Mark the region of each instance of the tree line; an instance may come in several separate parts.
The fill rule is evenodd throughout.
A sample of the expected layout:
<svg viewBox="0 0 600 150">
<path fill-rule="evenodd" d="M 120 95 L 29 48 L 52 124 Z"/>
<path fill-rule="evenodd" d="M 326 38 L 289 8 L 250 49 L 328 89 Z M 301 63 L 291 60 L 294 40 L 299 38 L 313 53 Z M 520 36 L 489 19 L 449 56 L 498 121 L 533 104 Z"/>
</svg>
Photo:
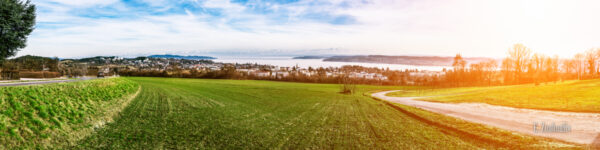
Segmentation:
<svg viewBox="0 0 600 150">
<path fill-rule="evenodd" d="M 533 53 L 531 49 L 521 44 L 516 44 L 508 50 L 508 56 L 500 61 L 492 59 L 485 61 L 469 64 L 468 66 L 460 54 L 456 55 L 454 61 L 452 70 L 446 70 L 445 75 L 441 78 L 441 82 L 430 82 L 425 84 L 437 86 L 470 86 L 493 85 L 505 85 L 533 83 L 537 84 L 567 80 L 582 79 L 594 79 L 600 77 L 600 48 L 591 49 L 583 53 L 579 53 L 571 58 L 561 58 L 557 55 L 549 56 L 539 53 Z M 433 79 L 438 77 L 429 77 Z"/>
<path fill-rule="evenodd" d="M 262 67 L 261 72 L 268 72 L 268 76 L 263 76 L 251 73 L 238 71 L 236 65 L 232 64 L 225 64 L 217 70 L 213 70 L 206 68 L 197 70 L 195 69 L 183 69 L 176 63 L 171 63 L 171 65 L 164 70 L 147 70 L 137 69 L 121 70 L 117 73 L 122 76 L 134 76 L 157 77 L 197 78 L 212 79 L 228 79 L 251 80 L 263 80 L 284 81 L 295 82 L 318 83 L 345 83 L 350 82 L 358 84 L 396 85 L 390 81 L 367 79 L 359 79 L 349 78 L 348 73 L 355 71 L 386 72 L 382 69 L 374 68 L 369 68 L 358 66 L 344 66 L 340 68 L 326 68 L 322 67 L 316 68 L 308 68 L 309 72 L 313 72 L 316 74 L 310 75 L 301 73 L 294 67 L 288 71 L 286 76 L 282 75 L 270 70 L 269 67 Z M 343 72 L 338 76 L 327 75 L 328 72 L 335 72 Z"/>
</svg>

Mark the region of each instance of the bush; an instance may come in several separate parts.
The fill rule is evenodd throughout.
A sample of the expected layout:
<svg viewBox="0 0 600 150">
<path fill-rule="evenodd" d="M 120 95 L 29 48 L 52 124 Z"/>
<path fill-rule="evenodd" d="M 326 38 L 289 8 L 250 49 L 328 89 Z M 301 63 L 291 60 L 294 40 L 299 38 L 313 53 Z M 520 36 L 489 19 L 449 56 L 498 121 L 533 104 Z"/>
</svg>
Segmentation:
<svg viewBox="0 0 600 150">
<path fill-rule="evenodd" d="M 19 72 L 17 71 L 3 70 L 1 73 L 1 79 L 4 80 L 18 80 L 20 79 L 19 74 Z"/>
<path fill-rule="evenodd" d="M 343 75 L 340 79 L 341 84 L 342 82 L 341 89 L 340 93 L 345 94 L 352 94 L 354 93 L 356 89 L 356 85 L 353 79 L 348 78 L 348 76 L 347 75 Z"/>
<path fill-rule="evenodd" d="M 351 94 L 355 92 L 356 86 L 357 85 L 351 84 L 342 84 L 341 90 L 340 93 L 345 94 Z"/>
</svg>

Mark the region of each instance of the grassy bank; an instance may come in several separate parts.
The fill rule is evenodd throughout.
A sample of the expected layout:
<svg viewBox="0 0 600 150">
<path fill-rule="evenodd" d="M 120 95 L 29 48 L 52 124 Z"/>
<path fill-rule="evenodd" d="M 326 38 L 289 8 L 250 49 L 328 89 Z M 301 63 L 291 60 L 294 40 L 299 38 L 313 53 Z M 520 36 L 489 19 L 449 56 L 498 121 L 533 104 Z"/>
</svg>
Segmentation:
<svg viewBox="0 0 600 150">
<path fill-rule="evenodd" d="M 514 148 L 527 148 L 525 149 L 568 147 L 577 148 L 577 145 L 570 145 L 550 140 L 530 137 L 466 122 L 441 115 L 431 113 L 410 107 L 392 104 L 376 100 L 368 96 L 367 92 L 377 90 L 412 89 L 414 87 L 359 86 L 357 94 L 349 95 L 339 93 L 340 85 L 330 84 L 313 84 L 282 82 L 239 80 L 217 80 L 162 78 L 127 78 L 139 83 L 142 88 L 141 92 L 122 113 L 120 117 L 92 135 L 80 141 L 76 148 L 88 149 L 92 148 L 107 149 L 183 149 L 187 148 L 202 149 L 380 149 L 435 149 Z"/>
<path fill-rule="evenodd" d="M 584 112 L 600 112 L 600 80 L 583 80 L 581 81 L 569 81 L 536 85 L 531 84 L 508 86 L 484 87 L 451 88 L 443 89 L 432 89 L 410 90 L 392 93 L 388 94 L 391 96 L 405 97 L 406 96 L 430 96 L 419 99 L 423 100 L 441 102 L 475 102 L 521 108 L 561 111 Z"/>
<path fill-rule="evenodd" d="M 138 85 L 134 82 L 121 78 L 113 78 L 109 79 L 101 79 L 77 82 L 29 86 L 5 87 L 0 87 L 0 144 L 0 149 L 29 148 L 55 148 L 68 145 L 73 142 L 91 132 L 94 126 L 99 126 L 105 119 L 106 115 L 113 113 L 115 108 L 123 104 L 128 95 L 131 95 L 138 90 Z"/>
</svg>

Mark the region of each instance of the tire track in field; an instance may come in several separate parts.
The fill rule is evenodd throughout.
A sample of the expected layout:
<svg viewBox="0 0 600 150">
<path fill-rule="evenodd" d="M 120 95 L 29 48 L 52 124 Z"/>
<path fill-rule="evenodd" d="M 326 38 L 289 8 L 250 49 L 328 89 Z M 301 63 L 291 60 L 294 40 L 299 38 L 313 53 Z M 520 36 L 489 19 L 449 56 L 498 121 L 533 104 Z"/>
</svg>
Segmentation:
<svg viewBox="0 0 600 150">
<path fill-rule="evenodd" d="M 492 145 L 502 146 L 506 146 L 507 144 L 500 141 L 482 137 L 450 126 L 430 120 L 413 113 L 393 104 L 394 103 L 375 97 L 372 98 L 376 100 L 384 102 L 387 105 L 405 114 L 410 117 L 415 119 L 428 125 L 437 127 L 443 129 L 442 131 L 448 132 L 452 132 L 459 135 L 461 138 L 465 138 L 469 140 L 476 140 L 476 141 Z"/>
<path fill-rule="evenodd" d="M 225 104 L 207 96 L 205 95 L 208 94 L 212 94 L 210 93 L 200 93 L 192 91 L 190 88 L 184 88 L 180 87 L 175 89 L 180 92 L 184 92 L 187 94 L 181 94 L 180 96 L 182 99 L 181 95 L 189 95 L 188 98 L 197 99 L 199 98 L 200 101 L 186 101 L 184 102 L 188 103 L 195 106 L 193 107 L 198 107 L 191 103 L 192 102 L 202 102 L 203 104 L 204 105 L 210 107 L 214 106 L 223 107 L 225 106 Z"/>
</svg>

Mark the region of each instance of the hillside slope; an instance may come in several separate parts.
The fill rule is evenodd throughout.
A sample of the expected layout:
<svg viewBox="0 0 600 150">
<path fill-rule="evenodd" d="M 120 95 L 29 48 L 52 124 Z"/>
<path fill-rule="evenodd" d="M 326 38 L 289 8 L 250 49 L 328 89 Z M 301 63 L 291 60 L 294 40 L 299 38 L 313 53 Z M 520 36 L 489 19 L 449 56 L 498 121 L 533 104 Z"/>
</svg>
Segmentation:
<svg viewBox="0 0 600 150">
<path fill-rule="evenodd" d="M 5 87 L 0 88 L 0 144 L 0 149 L 7 149 L 24 148 L 28 149 L 37 148 L 59 148 L 70 144 L 90 133 L 96 128 L 100 127 L 106 122 L 110 120 L 137 91 L 139 86 L 135 82 L 122 78 L 111 78 L 109 79 L 101 79 L 77 82 L 29 86 Z"/>
</svg>

